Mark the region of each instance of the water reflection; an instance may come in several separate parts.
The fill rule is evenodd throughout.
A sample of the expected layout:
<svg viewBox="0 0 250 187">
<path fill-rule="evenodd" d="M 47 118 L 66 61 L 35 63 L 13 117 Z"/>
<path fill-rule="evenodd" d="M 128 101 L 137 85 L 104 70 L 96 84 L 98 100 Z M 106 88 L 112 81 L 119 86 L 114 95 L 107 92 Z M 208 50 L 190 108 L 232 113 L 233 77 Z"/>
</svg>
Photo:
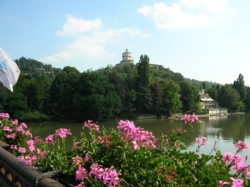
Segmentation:
<svg viewBox="0 0 250 187">
<path fill-rule="evenodd" d="M 153 119 L 137 120 L 135 122 L 136 126 L 143 127 L 145 130 L 152 131 L 156 137 L 160 137 L 163 133 L 168 135 L 171 133 L 171 129 L 178 128 L 182 128 L 188 131 L 184 135 L 183 133 L 183 138 L 186 144 L 189 148 L 189 150 L 195 150 L 196 148 L 194 144 L 196 137 L 202 136 L 206 136 L 208 141 L 208 145 L 201 148 L 202 153 L 209 153 L 213 147 L 216 141 L 217 143 L 217 147 L 223 152 L 234 152 L 234 144 L 239 140 L 246 141 L 250 147 L 250 114 L 244 115 L 233 115 L 217 117 L 209 117 L 201 118 L 202 122 L 201 124 L 195 124 L 192 126 L 185 124 L 180 120 Z M 38 135 L 44 138 L 50 134 L 54 133 L 55 129 L 62 128 L 70 128 L 73 135 L 79 137 L 81 131 L 82 133 L 81 123 L 69 123 L 65 124 L 59 123 L 42 123 L 40 124 L 28 124 L 28 126 L 32 128 L 32 132 L 35 136 Z M 109 128 L 116 128 L 118 120 L 101 123 L 100 125 Z"/>
</svg>

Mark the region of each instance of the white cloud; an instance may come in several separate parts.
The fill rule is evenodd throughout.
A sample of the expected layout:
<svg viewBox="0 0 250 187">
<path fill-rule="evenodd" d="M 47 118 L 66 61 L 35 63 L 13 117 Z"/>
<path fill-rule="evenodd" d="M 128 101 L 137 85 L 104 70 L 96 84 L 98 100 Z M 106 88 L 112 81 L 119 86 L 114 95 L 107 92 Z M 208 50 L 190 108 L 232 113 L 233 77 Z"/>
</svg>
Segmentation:
<svg viewBox="0 0 250 187">
<path fill-rule="evenodd" d="M 159 3 L 155 3 L 153 6 L 145 5 L 137 10 L 141 14 L 152 19 L 157 27 L 161 29 L 170 29 L 191 28 L 209 26 L 214 25 L 226 20 L 226 14 L 233 11 L 237 10 L 229 7 L 229 0 L 179 0 L 178 2 L 171 4 Z"/>
<path fill-rule="evenodd" d="M 207 13 L 191 14 L 183 11 L 179 5 L 175 4 L 170 5 L 170 6 L 163 3 L 155 3 L 153 7 L 151 7 L 146 5 L 141 8 L 138 9 L 138 12 L 153 19 L 157 27 L 163 29 L 172 29 L 196 27 L 209 25 L 214 24 L 214 21 L 209 17 Z"/>
<path fill-rule="evenodd" d="M 59 35 L 74 35 L 79 34 L 90 31 L 95 30 L 97 30 L 101 28 L 102 27 L 102 23 L 100 19 L 90 20 L 86 20 L 78 18 L 75 17 L 71 15 L 67 15 L 67 19 L 65 25 L 64 23 L 63 28 L 61 31 L 57 31 L 56 34 Z"/>
<path fill-rule="evenodd" d="M 93 59 L 105 57 L 103 56 L 109 56 L 109 54 L 106 50 L 104 46 L 105 43 L 103 43 L 97 39 L 96 38 L 84 37 L 80 37 L 72 43 L 70 44 L 66 47 L 66 51 L 72 55 L 73 56 L 78 58 L 79 57 L 85 57 Z"/>
<path fill-rule="evenodd" d="M 64 47 L 64 50 L 60 52 L 40 59 L 42 62 L 49 63 L 56 63 L 56 62 L 73 60 L 76 58 L 88 58 L 95 59 L 108 57 L 114 55 L 106 50 L 107 45 L 117 42 L 122 42 L 122 41 L 135 36 L 144 37 L 148 36 L 148 34 L 144 33 L 137 29 L 124 28 L 116 29 L 101 30 L 101 20 L 95 21 L 83 20 L 79 18 L 76 18 L 70 15 L 67 19 L 62 31 L 56 32 L 57 35 L 65 36 L 66 35 L 74 35 L 73 40 L 74 39 L 71 43 Z M 92 31 L 87 33 L 86 31 Z"/>
<path fill-rule="evenodd" d="M 68 60 L 72 59 L 72 57 L 70 53 L 64 52 L 60 52 L 62 53 L 57 53 L 53 55 L 41 58 L 39 60 L 43 62 L 50 63 L 56 63 L 62 60 Z"/>
<path fill-rule="evenodd" d="M 180 0 L 180 4 L 189 8 L 202 8 L 202 9 L 217 13 L 220 13 L 226 11 L 228 8 L 228 0 Z"/>
</svg>

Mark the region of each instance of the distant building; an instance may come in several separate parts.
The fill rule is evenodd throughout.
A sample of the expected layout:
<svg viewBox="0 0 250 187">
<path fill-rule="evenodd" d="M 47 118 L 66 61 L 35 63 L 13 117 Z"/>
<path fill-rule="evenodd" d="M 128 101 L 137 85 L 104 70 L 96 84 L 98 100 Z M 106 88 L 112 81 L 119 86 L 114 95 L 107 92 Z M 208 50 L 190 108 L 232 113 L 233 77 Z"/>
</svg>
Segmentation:
<svg viewBox="0 0 250 187">
<path fill-rule="evenodd" d="M 226 115 L 228 113 L 228 109 L 226 108 L 221 108 L 218 104 L 218 103 L 213 100 L 207 93 L 206 94 L 204 89 L 200 89 L 202 90 L 199 90 L 200 100 L 202 109 L 204 109 L 208 110 L 208 114 L 211 115 Z"/>
<path fill-rule="evenodd" d="M 120 61 L 120 64 L 129 63 L 134 63 L 134 61 L 132 55 L 128 50 L 127 48 L 126 50 L 123 54 L 122 52 L 122 61 Z"/>
<path fill-rule="evenodd" d="M 160 69 L 158 68 L 163 68 L 163 66 L 162 65 L 154 64 L 149 64 L 150 69 L 151 68 L 155 68 Z"/>
<path fill-rule="evenodd" d="M 216 108 L 219 107 L 217 103 L 206 93 L 205 94 L 205 90 L 204 89 L 202 89 L 200 90 L 199 91 L 200 98 L 202 109 Z"/>
</svg>

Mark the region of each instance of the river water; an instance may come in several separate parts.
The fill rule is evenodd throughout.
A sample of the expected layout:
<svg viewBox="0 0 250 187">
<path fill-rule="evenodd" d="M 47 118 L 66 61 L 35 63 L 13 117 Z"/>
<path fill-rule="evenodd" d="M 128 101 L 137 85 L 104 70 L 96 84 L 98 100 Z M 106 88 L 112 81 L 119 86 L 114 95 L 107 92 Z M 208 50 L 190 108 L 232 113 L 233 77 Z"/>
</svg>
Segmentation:
<svg viewBox="0 0 250 187">
<path fill-rule="evenodd" d="M 250 114 L 245 114 L 243 115 L 236 115 L 218 116 L 199 118 L 203 121 L 199 124 L 194 124 L 192 127 L 184 123 L 180 120 L 158 119 L 151 119 L 135 120 L 134 122 L 136 126 L 140 126 L 146 130 L 151 131 L 156 137 L 160 137 L 163 134 L 171 134 L 171 129 L 178 128 L 182 128 L 188 131 L 183 135 L 186 145 L 190 151 L 196 151 L 195 141 L 196 137 L 200 137 L 203 136 L 207 137 L 207 145 L 200 148 L 200 153 L 209 154 L 213 148 L 216 142 L 216 147 L 222 152 L 230 152 L 235 153 L 234 145 L 238 140 L 245 141 L 250 148 Z M 34 124 L 28 124 L 34 136 L 39 136 L 44 138 L 53 133 L 57 128 L 70 128 L 73 135 L 79 137 L 82 130 L 82 123 L 36 123 Z M 118 120 L 114 121 L 104 122 L 98 125 L 103 126 L 107 129 L 110 128 L 116 128 Z M 249 149 L 248 152 L 242 153 L 242 155 L 250 155 Z"/>
</svg>

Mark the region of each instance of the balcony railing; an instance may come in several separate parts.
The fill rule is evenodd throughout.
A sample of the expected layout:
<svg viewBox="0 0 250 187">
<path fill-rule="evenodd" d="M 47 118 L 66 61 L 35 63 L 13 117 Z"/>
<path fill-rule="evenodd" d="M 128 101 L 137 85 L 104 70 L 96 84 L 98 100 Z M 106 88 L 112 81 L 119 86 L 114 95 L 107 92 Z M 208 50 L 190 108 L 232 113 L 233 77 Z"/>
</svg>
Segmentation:
<svg viewBox="0 0 250 187">
<path fill-rule="evenodd" d="M 38 171 L 34 168 L 25 164 L 19 160 L 13 155 L 9 152 L 7 150 L 9 146 L 5 143 L 0 141 L 0 186 L 3 187 L 66 187 L 55 179 L 59 177 L 60 173 L 59 171 L 55 171 L 46 173 L 42 173 Z"/>
</svg>

